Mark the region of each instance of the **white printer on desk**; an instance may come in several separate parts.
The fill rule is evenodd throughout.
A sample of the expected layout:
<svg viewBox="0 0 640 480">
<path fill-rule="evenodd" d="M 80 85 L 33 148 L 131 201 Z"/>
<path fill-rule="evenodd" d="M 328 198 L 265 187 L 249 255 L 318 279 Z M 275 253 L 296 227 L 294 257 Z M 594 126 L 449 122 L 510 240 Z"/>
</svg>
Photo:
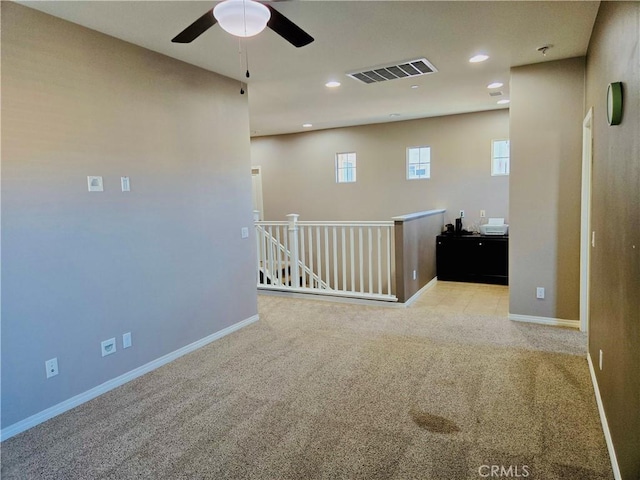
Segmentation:
<svg viewBox="0 0 640 480">
<path fill-rule="evenodd" d="M 480 226 L 480 233 L 483 235 L 507 235 L 509 226 L 506 224 L 504 224 L 504 218 L 489 218 L 488 223 Z"/>
</svg>

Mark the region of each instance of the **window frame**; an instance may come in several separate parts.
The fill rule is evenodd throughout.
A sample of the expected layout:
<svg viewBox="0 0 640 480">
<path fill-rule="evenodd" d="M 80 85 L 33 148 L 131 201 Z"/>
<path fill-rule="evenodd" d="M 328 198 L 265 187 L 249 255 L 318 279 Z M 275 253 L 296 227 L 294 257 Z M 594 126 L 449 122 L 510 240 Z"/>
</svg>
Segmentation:
<svg viewBox="0 0 640 480">
<path fill-rule="evenodd" d="M 357 179 L 357 152 L 350 151 L 348 152 L 337 152 L 335 155 L 335 179 L 337 184 L 346 183 L 356 183 Z M 342 162 L 351 162 L 350 156 L 353 156 L 352 165 L 344 167 Z M 340 174 L 343 171 L 343 178 L 348 178 L 341 180 Z M 353 178 L 349 179 L 350 178 L 352 172 Z"/>
<path fill-rule="evenodd" d="M 491 157 L 490 162 L 491 176 L 510 176 L 510 138 L 500 138 L 498 139 L 491 139 Z M 508 156 L 506 157 L 496 157 L 495 152 L 495 144 L 498 142 L 508 142 Z M 502 172 L 495 168 L 496 160 L 504 159 L 506 158 L 506 173 L 502 173 Z"/>
<path fill-rule="evenodd" d="M 426 180 L 431 179 L 431 145 L 421 145 L 419 146 L 412 146 L 406 148 L 406 180 Z M 421 152 L 420 152 L 423 148 L 428 150 L 428 162 L 422 162 L 421 158 L 420 159 L 418 163 L 410 163 L 410 154 L 412 150 L 419 150 L 419 156 L 421 157 Z M 420 166 L 427 165 L 428 167 L 428 174 L 425 176 L 410 176 L 411 165 L 416 165 Z"/>
</svg>

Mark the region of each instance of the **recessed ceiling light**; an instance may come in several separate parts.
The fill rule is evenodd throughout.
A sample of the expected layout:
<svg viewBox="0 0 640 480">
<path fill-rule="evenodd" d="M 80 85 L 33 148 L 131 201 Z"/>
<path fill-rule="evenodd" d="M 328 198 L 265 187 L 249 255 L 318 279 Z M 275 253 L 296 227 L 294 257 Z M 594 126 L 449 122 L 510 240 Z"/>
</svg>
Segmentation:
<svg viewBox="0 0 640 480">
<path fill-rule="evenodd" d="M 497 102 L 497 104 L 506 104 L 510 103 L 510 100 L 508 99 L 502 99 Z"/>
<path fill-rule="evenodd" d="M 401 115 L 398 113 L 392 113 L 388 116 L 394 118 L 396 117 L 398 117 Z"/>
<path fill-rule="evenodd" d="M 471 63 L 475 63 L 482 62 L 488 59 L 490 57 L 487 55 L 483 54 L 479 54 L 470 58 L 469 61 Z"/>
<path fill-rule="evenodd" d="M 503 83 L 499 82 L 495 82 L 488 85 L 487 84 L 487 88 L 491 89 L 495 88 L 499 88 L 503 86 Z"/>
<path fill-rule="evenodd" d="M 325 86 L 329 88 L 335 88 L 340 86 L 341 84 L 340 82 L 336 81 L 330 81 L 326 83 Z"/>
<path fill-rule="evenodd" d="M 413 89 L 415 89 L 419 88 L 419 85 L 411 85 L 412 90 Z"/>
<path fill-rule="evenodd" d="M 303 126 L 303 128 L 309 128 L 313 126 L 311 123 L 305 123 L 301 126 Z"/>
</svg>

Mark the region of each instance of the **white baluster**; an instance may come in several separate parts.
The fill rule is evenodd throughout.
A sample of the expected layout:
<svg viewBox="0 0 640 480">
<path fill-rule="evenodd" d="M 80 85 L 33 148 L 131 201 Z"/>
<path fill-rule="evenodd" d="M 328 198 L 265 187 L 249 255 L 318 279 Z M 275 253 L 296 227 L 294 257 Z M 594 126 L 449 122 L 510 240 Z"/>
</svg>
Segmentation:
<svg viewBox="0 0 640 480">
<path fill-rule="evenodd" d="M 364 290 L 364 279 L 363 275 L 364 271 L 363 260 L 363 230 L 360 226 L 358 233 L 359 247 L 358 245 L 359 263 L 359 284 L 361 294 Z"/>
<path fill-rule="evenodd" d="M 289 221 L 288 231 L 289 235 L 289 249 L 291 253 L 290 264 L 290 281 L 292 276 L 291 286 L 297 289 L 300 285 L 299 264 L 298 235 L 298 227 L 297 223 L 299 215 L 297 214 L 288 214 L 287 217 Z"/>
<path fill-rule="evenodd" d="M 255 228 L 256 232 L 256 251 L 257 255 L 256 274 L 256 279 L 258 286 L 260 283 L 260 267 L 261 263 L 260 240 L 261 237 L 260 232 L 260 227 L 256 225 L 254 228 Z"/>
<path fill-rule="evenodd" d="M 353 227 L 350 227 L 350 252 L 351 282 L 350 286 L 349 291 L 355 291 L 355 259 L 354 236 L 354 231 Z"/>
<path fill-rule="evenodd" d="M 315 274 L 314 267 L 314 261 L 313 238 L 313 234 L 312 227 L 308 225 L 307 230 L 308 236 L 309 258 L 309 267 L 311 272 Z M 314 281 L 313 279 L 314 284 L 317 282 L 314 277 Z"/>
<path fill-rule="evenodd" d="M 320 226 L 316 226 L 316 238 L 317 256 L 317 260 L 318 272 L 317 274 L 319 278 L 319 281 L 322 281 L 322 254 L 321 243 L 320 230 Z"/>
<path fill-rule="evenodd" d="M 369 286 L 368 293 L 373 293 L 373 283 L 372 260 L 372 230 L 370 226 L 368 229 L 368 242 L 367 246 L 368 254 L 368 270 Z"/>
<path fill-rule="evenodd" d="M 330 282 L 330 271 L 329 264 L 330 266 L 329 248 L 329 244 L 328 227 L 324 226 L 324 231 L 325 255 L 325 265 L 326 279 L 326 283 L 329 284 Z"/>
<path fill-rule="evenodd" d="M 377 227 L 377 251 L 378 269 L 377 267 L 378 273 L 378 293 L 382 295 L 382 256 L 381 247 L 382 227 Z"/>
<path fill-rule="evenodd" d="M 334 225 L 332 230 L 333 248 L 333 260 L 334 276 L 334 280 L 333 289 L 338 290 L 338 262 L 337 255 L 338 257 L 336 228 Z"/>
<path fill-rule="evenodd" d="M 387 235 L 386 241 L 387 245 L 386 244 L 387 262 L 387 293 L 391 295 L 391 247 L 390 228 L 385 226 Z"/>
<path fill-rule="evenodd" d="M 303 265 L 301 275 L 302 282 L 300 286 L 303 287 L 307 286 L 311 286 L 311 277 L 309 276 L 307 283 L 306 261 L 305 242 L 305 231 L 304 227 L 299 228 L 300 236 L 300 248 L 301 250 L 300 259 Z"/>
<path fill-rule="evenodd" d="M 282 284 L 282 259 L 280 246 L 281 244 L 280 226 L 277 226 L 276 231 L 276 252 L 275 250 L 276 256 L 276 265 L 277 277 L 279 280 L 279 284 Z"/>
<path fill-rule="evenodd" d="M 275 270 L 276 266 L 275 261 L 276 260 L 275 253 L 273 238 L 273 229 L 270 224 L 269 229 L 269 235 L 267 239 L 268 251 L 269 274 L 271 279 L 271 282 L 273 285 L 276 280 L 275 275 Z"/>
<path fill-rule="evenodd" d="M 346 255 L 346 234 L 345 227 L 342 227 L 341 237 L 342 249 L 342 290 L 345 291 L 347 290 L 347 283 L 346 276 L 347 272 L 346 261 L 347 256 Z"/>
</svg>

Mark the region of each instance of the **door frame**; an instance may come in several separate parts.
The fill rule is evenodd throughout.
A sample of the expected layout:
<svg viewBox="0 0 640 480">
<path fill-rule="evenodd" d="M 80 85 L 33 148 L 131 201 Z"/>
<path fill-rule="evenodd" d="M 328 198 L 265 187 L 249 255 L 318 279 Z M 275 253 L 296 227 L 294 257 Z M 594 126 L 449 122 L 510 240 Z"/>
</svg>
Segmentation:
<svg viewBox="0 0 640 480">
<path fill-rule="evenodd" d="M 580 330 L 584 332 L 588 332 L 589 324 L 589 313 L 590 291 L 589 281 L 590 275 L 590 252 L 592 247 L 591 242 L 592 235 L 591 230 L 591 207 L 592 185 L 593 150 L 593 106 L 589 110 L 583 121 L 582 173 L 581 192 L 581 222 L 580 245 Z"/>
</svg>

